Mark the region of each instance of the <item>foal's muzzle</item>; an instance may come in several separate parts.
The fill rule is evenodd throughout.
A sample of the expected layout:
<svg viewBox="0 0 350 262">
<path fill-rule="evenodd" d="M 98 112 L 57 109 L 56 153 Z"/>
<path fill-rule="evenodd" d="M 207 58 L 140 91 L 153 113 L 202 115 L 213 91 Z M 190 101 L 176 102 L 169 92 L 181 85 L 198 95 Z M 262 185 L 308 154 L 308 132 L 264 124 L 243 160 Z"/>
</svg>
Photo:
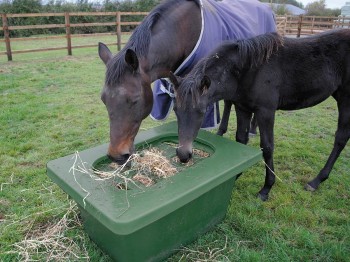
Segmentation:
<svg viewBox="0 0 350 262">
<path fill-rule="evenodd" d="M 179 159 L 182 163 L 187 163 L 192 157 L 192 152 L 188 151 L 180 150 L 178 147 L 176 150 L 176 153 Z"/>
</svg>

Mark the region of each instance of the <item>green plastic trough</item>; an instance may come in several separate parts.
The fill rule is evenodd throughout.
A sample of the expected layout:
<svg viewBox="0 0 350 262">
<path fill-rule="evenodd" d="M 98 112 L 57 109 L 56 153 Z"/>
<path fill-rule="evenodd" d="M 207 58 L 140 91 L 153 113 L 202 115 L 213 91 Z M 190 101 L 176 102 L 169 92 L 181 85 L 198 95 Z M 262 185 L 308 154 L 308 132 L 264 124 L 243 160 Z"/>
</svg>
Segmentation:
<svg viewBox="0 0 350 262">
<path fill-rule="evenodd" d="M 47 175 L 65 191 L 79 206 L 85 229 L 93 241 L 116 261 L 136 262 L 141 261 L 158 261 L 162 260 L 210 229 L 224 218 L 229 204 L 234 183 L 237 175 L 256 163 L 261 159 L 261 151 L 215 135 L 206 131 L 200 131 L 194 146 L 209 153 L 209 157 L 200 159 L 191 166 L 182 168 L 180 172 L 173 176 L 159 181 L 150 187 L 129 183 L 127 190 L 118 188 L 112 180 L 97 180 L 84 173 L 77 170 L 73 173 L 71 167 L 81 161 L 80 165 L 88 168 L 95 167 L 106 160 L 107 144 L 99 146 L 80 152 L 78 159 L 75 154 L 50 161 L 47 165 Z M 147 146 L 161 147 L 170 143 L 177 143 L 177 125 L 175 121 L 146 131 L 140 132 L 135 139 L 136 148 L 141 148 Z M 168 157 L 175 157 L 175 150 L 168 150 Z"/>
</svg>

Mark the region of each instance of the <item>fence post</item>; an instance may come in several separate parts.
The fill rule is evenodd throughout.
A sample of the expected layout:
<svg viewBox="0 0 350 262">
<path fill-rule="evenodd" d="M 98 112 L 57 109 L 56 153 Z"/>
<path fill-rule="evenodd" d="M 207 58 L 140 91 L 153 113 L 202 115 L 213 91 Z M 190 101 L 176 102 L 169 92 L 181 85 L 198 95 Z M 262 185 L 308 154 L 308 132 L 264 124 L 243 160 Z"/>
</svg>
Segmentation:
<svg viewBox="0 0 350 262">
<path fill-rule="evenodd" d="M 70 17 L 68 12 L 66 12 L 65 15 L 65 23 L 66 31 L 67 45 L 68 55 L 72 55 L 72 50 L 71 39 L 70 22 Z"/>
<path fill-rule="evenodd" d="M 116 23 L 117 29 L 116 27 L 117 31 L 117 41 L 118 51 L 122 50 L 121 49 L 121 16 L 119 10 L 116 14 L 116 21 L 117 19 Z"/>
<path fill-rule="evenodd" d="M 10 35 L 8 27 L 8 22 L 6 14 L 2 14 L 2 20 L 4 35 L 5 42 L 6 48 L 7 53 L 8 61 L 12 61 L 12 54 L 10 42 Z"/>
<path fill-rule="evenodd" d="M 302 25 L 303 15 L 300 15 L 299 17 L 298 24 L 298 29 L 297 36 L 299 39 L 301 35 L 301 31 Z"/>
</svg>

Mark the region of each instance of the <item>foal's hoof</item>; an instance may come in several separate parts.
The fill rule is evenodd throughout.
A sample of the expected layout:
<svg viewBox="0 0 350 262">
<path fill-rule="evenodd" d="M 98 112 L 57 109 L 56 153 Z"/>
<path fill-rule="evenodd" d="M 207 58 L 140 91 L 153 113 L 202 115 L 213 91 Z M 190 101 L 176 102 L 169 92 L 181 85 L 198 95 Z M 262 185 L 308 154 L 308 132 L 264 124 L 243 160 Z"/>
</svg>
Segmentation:
<svg viewBox="0 0 350 262">
<path fill-rule="evenodd" d="M 267 201 L 268 199 L 268 195 L 266 194 L 258 193 L 258 198 L 259 198 L 263 201 Z"/>
<path fill-rule="evenodd" d="M 305 190 L 308 191 L 313 192 L 317 189 L 313 187 L 309 184 L 306 184 L 304 187 Z"/>
</svg>

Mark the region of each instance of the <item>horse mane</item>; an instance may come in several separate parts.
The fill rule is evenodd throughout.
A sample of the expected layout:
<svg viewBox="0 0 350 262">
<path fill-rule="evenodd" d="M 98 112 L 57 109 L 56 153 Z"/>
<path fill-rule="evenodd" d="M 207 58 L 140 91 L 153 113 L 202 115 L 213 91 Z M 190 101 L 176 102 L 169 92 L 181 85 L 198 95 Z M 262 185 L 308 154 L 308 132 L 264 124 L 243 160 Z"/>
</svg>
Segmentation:
<svg viewBox="0 0 350 262">
<path fill-rule="evenodd" d="M 199 7 L 199 0 L 165 0 L 153 9 L 144 19 L 140 25 L 136 27 L 129 40 L 122 50 L 112 58 L 109 62 L 107 66 L 106 77 L 106 83 L 111 86 L 117 84 L 120 78 L 125 72 L 128 67 L 124 59 L 126 50 L 131 49 L 135 52 L 138 58 L 147 56 L 148 51 L 152 34 L 152 30 L 156 23 L 161 19 L 166 16 L 165 15 L 169 10 L 173 10 L 176 5 L 180 4 L 185 1 L 194 1 Z"/>
<path fill-rule="evenodd" d="M 241 61 L 241 67 L 247 66 L 250 68 L 258 67 L 269 59 L 271 55 L 278 51 L 279 47 L 284 45 L 284 37 L 276 33 L 267 33 L 253 38 L 241 40 L 237 41 L 239 61 Z"/>
<path fill-rule="evenodd" d="M 201 95 L 201 90 L 197 87 L 201 86 L 201 82 L 204 75 L 207 75 L 208 70 L 215 67 L 214 71 L 218 72 L 217 68 L 221 67 L 227 69 L 228 69 L 230 74 L 239 75 L 241 71 L 248 69 L 255 68 L 267 61 L 280 47 L 284 45 L 284 38 L 280 35 L 276 33 L 269 33 L 248 39 L 244 39 L 236 41 L 226 41 L 212 52 L 209 56 L 200 60 L 182 82 L 180 87 L 177 91 L 177 102 L 179 106 L 182 106 L 182 102 L 188 95 L 192 95 L 192 103 L 196 106 Z M 219 72 L 220 76 L 223 72 Z"/>
</svg>

